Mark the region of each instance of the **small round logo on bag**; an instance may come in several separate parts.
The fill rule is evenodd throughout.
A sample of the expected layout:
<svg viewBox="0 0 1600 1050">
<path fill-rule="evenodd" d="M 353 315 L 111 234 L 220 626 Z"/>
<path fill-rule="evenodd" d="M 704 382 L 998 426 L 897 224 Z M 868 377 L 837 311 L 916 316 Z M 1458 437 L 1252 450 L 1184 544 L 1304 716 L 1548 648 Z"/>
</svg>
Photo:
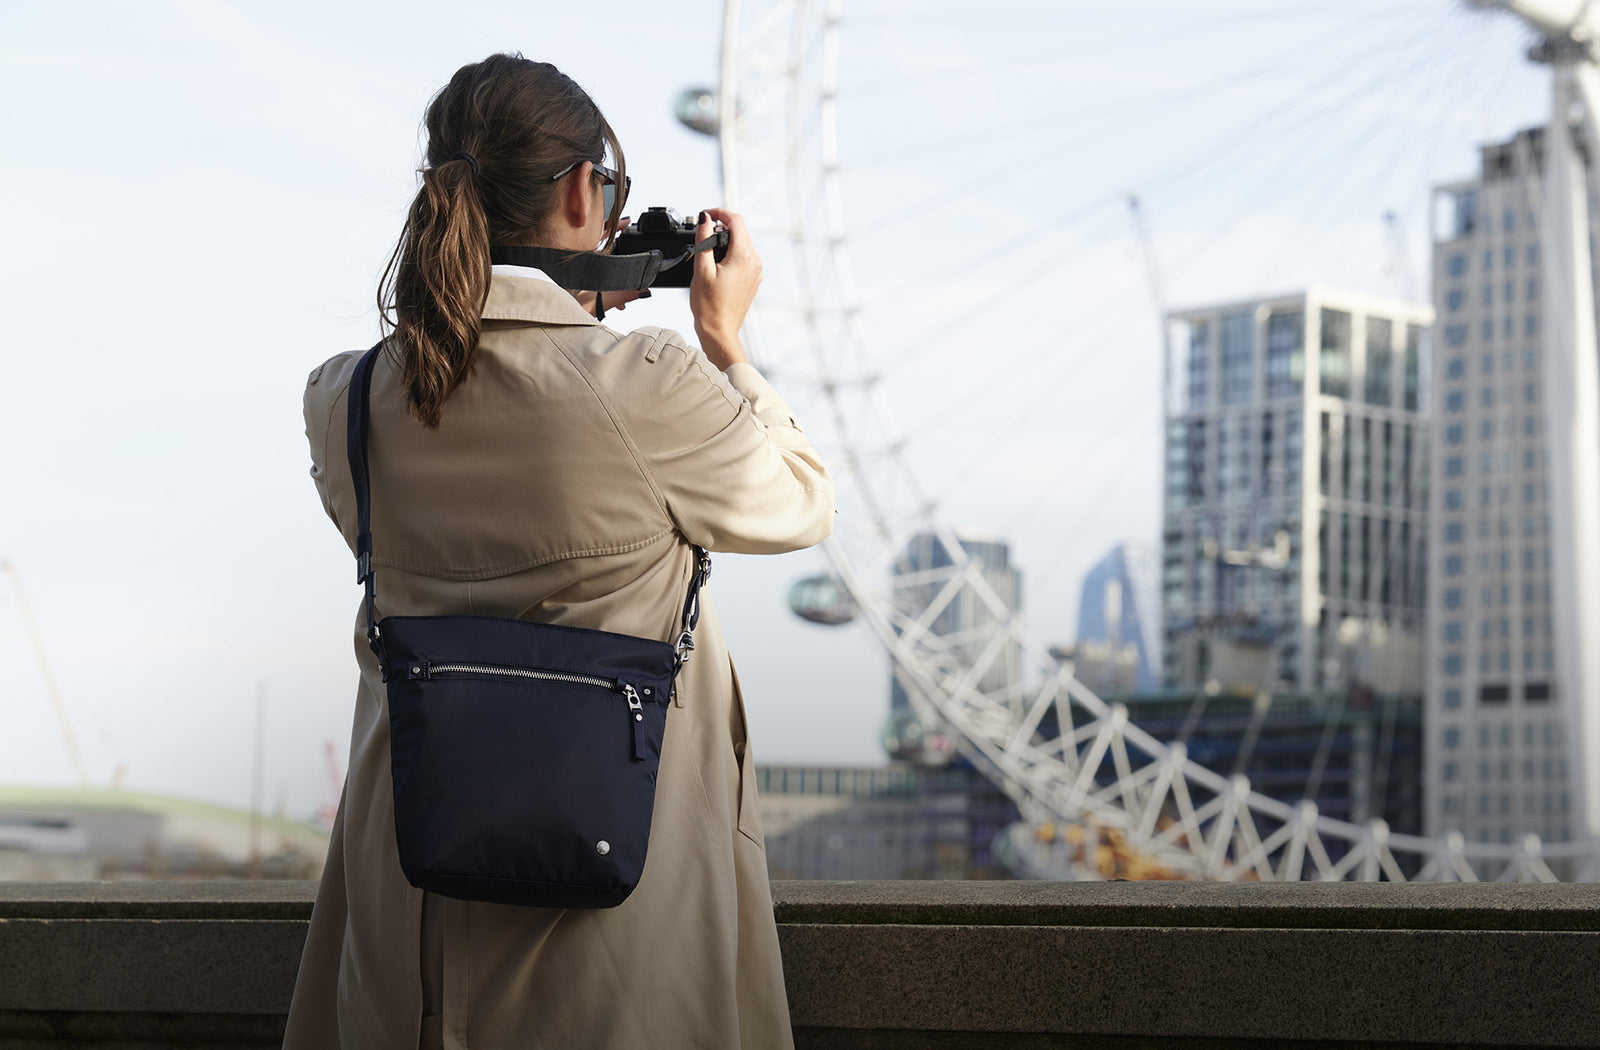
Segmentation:
<svg viewBox="0 0 1600 1050">
<path fill-rule="evenodd" d="M 603 856 L 609 854 L 611 847 L 608 841 L 604 840 L 597 841 L 596 848 L 598 854 Z"/>
</svg>

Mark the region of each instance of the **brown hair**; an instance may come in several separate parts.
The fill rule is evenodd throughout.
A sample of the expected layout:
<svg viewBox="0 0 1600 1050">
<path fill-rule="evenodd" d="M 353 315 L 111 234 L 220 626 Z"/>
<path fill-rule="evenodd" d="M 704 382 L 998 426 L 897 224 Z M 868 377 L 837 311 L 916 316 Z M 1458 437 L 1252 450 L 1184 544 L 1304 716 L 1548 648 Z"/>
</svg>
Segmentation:
<svg viewBox="0 0 1600 1050">
<path fill-rule="evenodd" d="M 626 166 L 618 138 L 586 91 L 550 64 L 530 61 L 519 54 L 498 54 L 461 68 L 431 100 L 424 121 L 428 139 L 420 188 L 377 291 L 381 325 L 392 330 L 388 343 L 399 355 L 410 410 L 426 427 L 438 427 L 444 402 L 470 371 L 481 328 L 481 313 L 490 287 L 490 245 L 538 243 L 555 203 L 558 185 L 551 176 L 577 161 L 602 162 L 608 147 L 623 182 Z M 623 202 L 619 192 L 607 225 L 614 231 Z"/>
</svg>

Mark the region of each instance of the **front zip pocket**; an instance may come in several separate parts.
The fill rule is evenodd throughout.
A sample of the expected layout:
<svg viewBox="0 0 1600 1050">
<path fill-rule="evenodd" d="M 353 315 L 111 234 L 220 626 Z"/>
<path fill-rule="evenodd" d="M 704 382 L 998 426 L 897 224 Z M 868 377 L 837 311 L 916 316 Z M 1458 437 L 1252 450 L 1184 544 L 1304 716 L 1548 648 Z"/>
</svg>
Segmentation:
<svg viewBox="0 0 1600 1050">
<path fill-rule="evenodd" d="M 586 686 L 621 695 L 628 705 L 630 734 L 634 760 L 642 761 L 646 758 L 639 727 L 644 718 L 640 696 L 632 684 L 620 680 L 579 673 L 533 668 L 454 662 L 424 662 L 408 664 L 408 679 L 429 681 L 438 676 L 487 677 L 556 682 Z"/>
</svg>

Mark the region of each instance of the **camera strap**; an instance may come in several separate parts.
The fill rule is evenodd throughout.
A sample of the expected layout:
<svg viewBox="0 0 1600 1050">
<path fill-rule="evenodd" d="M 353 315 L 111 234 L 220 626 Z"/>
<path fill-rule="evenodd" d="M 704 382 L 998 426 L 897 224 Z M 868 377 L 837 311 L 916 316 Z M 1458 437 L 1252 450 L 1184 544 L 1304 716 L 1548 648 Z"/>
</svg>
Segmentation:
<svg viewBox="0 0 1600 1050">
<path fill-rule="evenodd" d="M 661 270 L 667 268 L 659 251 L 628 255 L 608 255 L 595 252 L 577 252 L 541 247 L 491 247 L 490 258 L 492 264 L 527 266 L 542 270 L 561 288 L 588 291 L 646 291 Z"/>
<path fill-rule="evenodd" d="M 697 253 L 717 246 L 717 238 L 706 238 L 668 261 L 658 250 L 635 254 L 618 255 L 595 252 L 575 252 L 544 247 L 520 246 L 503 246 L 490 248 L 491 264 L 527 266 L 540 269 L 562 288 L 587 291 L 646 291 L 660 273 L 679 265 Z"/>
</svg>

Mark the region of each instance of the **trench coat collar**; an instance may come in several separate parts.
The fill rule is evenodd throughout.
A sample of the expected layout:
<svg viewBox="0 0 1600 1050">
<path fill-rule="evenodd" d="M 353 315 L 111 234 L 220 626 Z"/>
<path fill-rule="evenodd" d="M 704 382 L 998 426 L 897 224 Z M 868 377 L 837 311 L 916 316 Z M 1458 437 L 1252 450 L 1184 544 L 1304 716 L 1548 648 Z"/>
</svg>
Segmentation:
<svg viewBox="0 0 1600 1050">
<path fill-rule="evenodd" d="M 523 267 L 497 266 L 491 274 L 491 283 L 482 314 L 484 320 L 516 321 L 568 325 L 595 325 L 600 323 L 582 308 L 570 293 L 558 286 L 541 272 Z"/>
</svg>

